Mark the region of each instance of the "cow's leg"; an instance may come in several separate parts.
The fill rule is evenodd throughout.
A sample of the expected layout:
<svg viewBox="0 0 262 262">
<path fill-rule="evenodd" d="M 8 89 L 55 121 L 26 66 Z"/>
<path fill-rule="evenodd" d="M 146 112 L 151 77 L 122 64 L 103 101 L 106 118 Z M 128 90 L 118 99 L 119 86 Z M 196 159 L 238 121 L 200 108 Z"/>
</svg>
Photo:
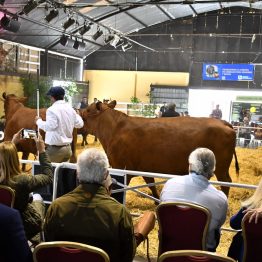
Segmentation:
<svg viewBox="0 0 262 262">
<path fill-rule="evenodd" d="M 87 138 L 87 134 L 85 134 L 83 135 L 84 145 L 88 145 Z"/>
<path fill-rule="evenodd" d="M 153 197 L 157 198 L 158 200 L 159 198 L 159 194 L 157 190 L 155 185 L 148 188 L 151 190 Z M 151 183 L 155 183 L 155 182 L 154 178 L 150 177 L 143 177 L 144 181 L 148 184 Z"/>
<path fill-rule="evenodd" d="M 84 135 L 82 133 L 82 141 L 81 146 L 84 147 Z"/>
<path fill-rule="evenodd" d="M 228 182 L 226 183 L 231 183 L 232 181 L 231 177 L 230 176 L 228 171 L 224 171 L 223 173 L 216 173 L 217 179 L 219 181 Z M 230 187 L 225 186 L 221 186 L 221 190 L 226 194 L 227 198 L 229 194 Z M 223 174 L 223 176 L 220 175 Z"/>
<path fill-rule="evenodd" d="M 158 200 L 159 198 L 159 194 L 155 186 L 152 186 L 148 188 L 151 190 L 153 197 L 157 198 Z M 143 177 L 143 178 L 146 183 L 146 184 L 153 183 L 155 182 L 154 178 L 148 177 Z M 128 175 L 127 178 L 127 184 L 128 186 L 132 178 L 132 176 Z M 155 201 L 155 204 L 158 205 L 159 203 Z"/>
<path fill-rule="evenodd" d="M 27 160 L 29 156 L 29 152 L 23 152 L 22 154 L 22 158 L 23 160 Z M 24 162 L 22 165 L 22 171 L 25 172 L 26 170 L 26 165 Z"/>
</svg>

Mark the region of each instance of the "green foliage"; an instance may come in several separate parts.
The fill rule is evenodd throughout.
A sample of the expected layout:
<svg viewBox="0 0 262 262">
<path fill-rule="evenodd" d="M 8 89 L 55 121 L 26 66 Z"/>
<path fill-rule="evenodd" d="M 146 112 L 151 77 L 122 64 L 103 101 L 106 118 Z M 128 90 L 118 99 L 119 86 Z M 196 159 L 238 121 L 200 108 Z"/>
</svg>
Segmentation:
<svg viewBox="0 0 262 262">
<path fill-rule="evenodd" d="M 141 100 L 134 96 L 133 95 L 130 99 L 133 104 L 141 103 Z"/>
<path fill-rule="evenodd" d="M 37 79 L 35 78 L 20 78 L 20 83 L 21 81 L 24 90 L 24 94 L 28 99 L 25 105 L 31 108 L 36 108 L 37 106 Z M 46 78 L 40 77 L 39 82 L 39 107 L 41 108 L 45 107 L 45 108 L 50 106 L 50 101 L 46 94 L 48 90 L 52 85 L 52 81 L 50 79 Z"/>
<path fill-rule="evenodd" d="M 75 82 L 65 82 L 65 85 L 64 83 L 63 87 L 65 90 L 65 101 L 70 102 L 73 96 L 78 93 L 78 88 Z"/>
<path fill-rule="evenodd" d="M 158 106 L 154 104 L 150 104 L 148 105 L 144 105 L 143 109 L 142 114 L 144 117 L 154 117 L 155 115 L 155 111 L 157 107 Z"/>
</svg>

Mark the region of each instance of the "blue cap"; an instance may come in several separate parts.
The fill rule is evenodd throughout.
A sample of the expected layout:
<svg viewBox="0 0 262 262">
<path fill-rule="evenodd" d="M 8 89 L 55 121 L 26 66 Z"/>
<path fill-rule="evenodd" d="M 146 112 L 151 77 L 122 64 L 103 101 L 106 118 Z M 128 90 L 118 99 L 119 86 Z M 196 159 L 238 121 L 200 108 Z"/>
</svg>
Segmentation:
<svg viewBox="0 0 262 262">
<path fill-rule="evenodd" d="M 49 96 L 62 96 L 60 95 L 64 96 L 65 95 L 65 91 L 62 87 L 58 86 L 54 86 L 56 87 L 51 87 L 48 91 L 46 95 Z"/>
</svg>

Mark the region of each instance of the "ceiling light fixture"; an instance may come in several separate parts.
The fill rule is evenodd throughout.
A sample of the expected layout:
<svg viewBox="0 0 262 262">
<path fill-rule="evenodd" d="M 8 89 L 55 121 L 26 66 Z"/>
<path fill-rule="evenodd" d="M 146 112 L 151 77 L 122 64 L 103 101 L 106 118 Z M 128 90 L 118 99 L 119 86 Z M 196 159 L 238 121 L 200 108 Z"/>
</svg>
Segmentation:
<svg viewBox="0 0 262 262">
<path fill-rule="evenodd" d="M 33 0 L 29 0 L 28 2 L 24 7 L 22 12 L 27 15 L 28 14 L 37 7 L 38 4 L 37 1 Z"/>
<path fill-rule="evenodd" d="M 50 11 L 49 14 L 48 13 L 45 17 L 45 19 L 48 23 L 56 17 L 58 16 L 59 12 L 57 9 L 54 9 Z"/>
<path fill-rule="evenodd" d="M 77 21 L 73 18 L 69 17 L 67 21 L 65 23 L 64 21 L 63 28 L 66 30 L 67 29 L 75 23 Z"/>
<path fill-rule="evenodd" d="M 67 37 L 69 36 L 62 35 L 59 42 L 60 42 L 61 45 L 69 47 L 73 47 L 75 43 L 75 41 L 71 38 Z"/>
<path fill-rule="evenodd" d="M 79 34 L 83 35 L 91 29 L 91 25 L 89 23 L 88 25 L 86 24 L 85 23 L 83 27 L 79 29 Z"/>
<path fill-rule="evenodd" d="M 117 43 L 119 42 L 120 38 L 118 35 L 114 35 L 114 39 L 110 42 L 110 45 L 116 48 Z"/>
<path fill-rule="evenodd" d="M 85 43 L 83 41 L 81 42 L 80 43 L 76 37 L 73 47 L 73 48 L 81 51 L 85 50 Z"/>
<path fill-rule="evenodd" d="M 104 42 L 106 44 L 107 44 L 111 42 L 114 38 L 114 35 L 110 34 L 106 36 L 105 35 Z"/>
<path fill-rule="evenodd" d="M 126 42 L 128 43 L 122 45 L 122 49 L 124 52 L 132 48 L 133 47 L 131 43 L 130 42 Z"/>
<path fill-rule="evenodd" d="M 97 31 L 92 37 L 94 41 L 95 40 L 96 41 L 101 35 L 102 37 L 103 32 L 98 26 Z"/>
<path fill-rule="evenodd" d="M 6 31 L 17 32 L 19 30 L 21 25 L 19 21 L 14 19 L 14 18 L 7 17 L 6 14 L 1 18 L 1 19 L 0 23 L 3 29 L 8 30 Z"/>
<path fill-rule="evenodd" d="M 110 45 L 114 47 L 114 48 L 118 48 L 120 46 L 124 44 L 124 40 L 119 37 L 118 35 L 114 35 L 114 39 L 110 42 Z"/>
</svg>

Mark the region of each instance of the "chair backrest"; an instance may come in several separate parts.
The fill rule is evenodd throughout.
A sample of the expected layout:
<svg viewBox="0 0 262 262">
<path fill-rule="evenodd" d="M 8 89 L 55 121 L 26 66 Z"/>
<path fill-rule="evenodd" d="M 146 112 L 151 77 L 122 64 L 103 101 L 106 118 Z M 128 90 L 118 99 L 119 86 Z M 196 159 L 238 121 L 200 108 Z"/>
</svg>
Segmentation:
<svg viewBox="0 0 262 262">
<path fill-rule="evenodd" d="M 157 217 L 159 225 L 159 245 L 158 256 L 167 251 L 176 250 L 192 249 L 195 250 L 206 250 L 206 239 L 210 222 L 211 216 L 210 211 L 206 208 L 200 205 L 195 204 L 186 202 L 164 202 L 159 205 L 156 210 Z"/>
<path fill-rule="evenodd" d="M 259 218 L 257 223 L 254 222 L 256 221 L 253 221 L 249 223 L 249 217 L 245 217 L 242 221 L 242 232 L 244 243 L 244 249 L 243 262 L 251 262 L 260 261 L 261 257 L 262 237 L 262 218 Z"/>
<path fill-rule="evenodd" d="M 106 252 L 99 248 L 92 246 L 84 244 L 74 242 L 60 241 L 56 241 L 54 242 L 44 242 L 36 246 L 33 252 L 33 256 L 34 262 L 54 262 L 58 261 L 69 262 L 73 261 L 82 262 L 92 261 L 93 262 L 110 262 L 109 258 Z"/>
<path fill-rule="evenodd" d="M 179 250 L 175 251 L 169 251 L 164 253 L 159 257 L 158 262 L 222 262 L 220 261 L 229 262 L 237 262 L 233 259 L 216 253 L 200 250 Z"/>
<path fill-rule="evenodd" d="M 15 191 L 11 188 L 7 186 L 3 185 L 0 185 L 0 203 L 10 207 L 13 207 L 15 199 Z"/>
</svg>

